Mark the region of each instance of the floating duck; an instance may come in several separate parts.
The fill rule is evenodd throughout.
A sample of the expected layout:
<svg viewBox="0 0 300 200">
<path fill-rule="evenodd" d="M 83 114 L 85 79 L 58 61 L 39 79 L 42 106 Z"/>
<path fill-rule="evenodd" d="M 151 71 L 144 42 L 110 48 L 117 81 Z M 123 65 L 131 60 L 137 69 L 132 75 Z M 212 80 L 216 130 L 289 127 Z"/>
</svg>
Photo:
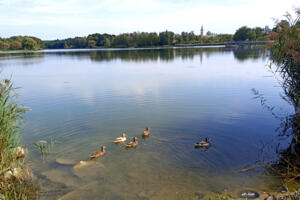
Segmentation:
<svg viewBox="0 0 300 200">
<path fill-rule="evenodd" d="M 122 143 L 126 141 L 127 140 L 126 135 L 125 133 L 122 133 L 122 137 L 115 138 L 117 139 L 113 142 L 116 143 Z"/>
<path fill-rule="evenodd" d="M 126 148 L 130 148 L 135 147 L 138 145 L 137 137 L 135 137 L 134 136 L 133 141 L 129 142 L 126 146 Z"/>
<path fill-rule="evenodd" d="M 207 138 L 206 136 L 205 140 L 201 141 L 195 143 L 195 148 L 208 148 L 210 145 L 210 138 Z"/>
<path fill-rule="evenodd" d="M 92 159 L 100 157 L 105 155 L 106 151 L 105 152 L 106 147 L 105 146 L 101 146 L 101 151 L 93 152 L 95 153 L 91 154 L 90 158 Z"/>
<path fill-rule="evenodd" d="M 144 137 L 146 137 L 150 135 L 150 129 L 151 128 L 147 127 L 146 128 L 142 135 Z"/>
</svg>

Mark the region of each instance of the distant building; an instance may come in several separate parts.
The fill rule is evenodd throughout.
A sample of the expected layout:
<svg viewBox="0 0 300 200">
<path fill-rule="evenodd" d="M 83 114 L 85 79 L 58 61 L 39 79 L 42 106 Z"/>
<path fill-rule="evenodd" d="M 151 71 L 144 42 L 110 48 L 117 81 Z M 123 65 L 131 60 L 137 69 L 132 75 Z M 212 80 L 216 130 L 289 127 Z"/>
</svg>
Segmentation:
<svg viewBox="0 0 300 200">
<path fill-rule="evenodd" d="M 204 29 L 203 31 L 203 26 L 202 24 L 200 32 L 200 36 L 203 37 L 203 33 Z"/>
</svg>

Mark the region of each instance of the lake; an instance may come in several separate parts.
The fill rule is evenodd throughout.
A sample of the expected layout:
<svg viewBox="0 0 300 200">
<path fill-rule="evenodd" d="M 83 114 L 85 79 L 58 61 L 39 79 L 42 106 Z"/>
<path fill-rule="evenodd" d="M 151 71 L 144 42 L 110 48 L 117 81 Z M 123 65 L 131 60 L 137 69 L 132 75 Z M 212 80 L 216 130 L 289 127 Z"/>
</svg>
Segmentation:
<svg viewBox="0 0 300 200">
<path fill-rule="evenodd" d="M 274 117 L 270 111 L 261 105 L 261 100 L 255 98 L 254 89 L 264 95 L 268 105 L 275 107 L 274 112 L 284 115 L 293 112 L 293 108 L 286 103 L 280 96 L 283 92 L 277 80 L 267 66 L 269 62 L 267 49 L 258 48 L 227 49 L 223 47 L 196 47 L 190 48 L 71 50 L 53 50 L 34 52 L 9 52 L 0 54 L 1 78 L 10 77 L 16 87 L 20 102 L 31 109 L 26 114 L 21 134 L 23 143 L 29 151 L 28 162 L 41 185 L 41 196 L 45 199 L 173 199 L 201 199 L 226 190 L 234 195 L 244 189 L 252 189 L 260 192 L 275 188 L 280 185 L 280 181 L 263 176 L 264 172 L 263 168 L 241 173 L 240 170 L 262 160 L 269 161 L 278 158 L 274 148 L 278 143 L 278 134 L 277 129 L 280 125 L 280 121 Z M 91 153 L 100 149 L 100 145 L 106 145 L 107 155 L 98 159 L 88 167 L 78 170 L 73 168 L 74 164 L 88 160 Z M 139 144 L 135 149 L 126 149 L 124 144 L 117 145 L 112 142 L 126 131 L 128 141 L 137 135 Z M 32 143 L 41 140 L 54 141 L 54 145 L 44 157 Z M 206 137 L 211 138 L 211 147 L 207 149 L 194 149 L 194 143 Z M 146 126 L 151 127 L 151 135 L 147 138 L 140 137 Z M 70 164 L 59 164 L 57 158 L 70 161 Z"/>
</svg>

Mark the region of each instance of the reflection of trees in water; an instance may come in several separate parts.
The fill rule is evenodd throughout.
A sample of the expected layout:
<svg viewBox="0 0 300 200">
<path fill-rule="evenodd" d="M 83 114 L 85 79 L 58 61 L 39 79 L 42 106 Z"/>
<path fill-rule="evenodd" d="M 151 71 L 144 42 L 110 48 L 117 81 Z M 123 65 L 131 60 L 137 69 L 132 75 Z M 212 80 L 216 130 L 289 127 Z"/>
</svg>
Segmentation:
<svg viewBox="0 0 300 200">
<path fill-rule="evenodd" d="M 88 57 L 92 59 L 91 60 L 100 62 L 114 60 L 119 59 L 125 61 L 143 62 L 150 61 L 171 61 L 178 58 L 185 60 L 188 59 L 194 59 L 195 56 L 199 56 L 201 63 L 203 57 L 209 58 L 211 55 L 229 54 L 232 50 L 221 47 L 211 47 L 207 48 L 180 48 L 142 49 L 129 49 L 131 50 L 126 49 L 116 50 L 118 49 L 110 50 L 104 50 L 78 51 L 69 51 L 53 53 L 59 56 L 71 56 L 78 59 L 83 59 Z M 261 50 L 256 48 L 252 48 L 251 52 L 238 49 L 234 51 L 235 58 L 239 60 L 242 59 L 244 60 L 249 59 L 257 59 L 261 58 L 263 54 Z M 247 55 L 252 53 L 257 56 Z M 240 54 L 244 54 L 241 56 L 244 58 L 241 58 Z"/>
<path fill-rule="evenodd" d="M 40 52 L 24 52 L 20 53 L 0 53 L 0 67 L 4 67 L 8 65 L 7 62 L 3 63 L 2 64 L 1 60 L 7 60 L 11 59 L 19 61 L 22 66 L 28 66 L 36 64 L 42 62 L 42 58 L 44 58 L 44 53 Z"/>
<path fill-rule="evenodd" d="M 249 48 L 227 49 L 223 47 L 206 47 L 198 48 L 168 48 L 146 49 L 118 49 L 84 50 L 76 50 L 54 51 L 47 51 L 24 53 L 14 53 L 0 54 L 0 60 L 2 56 L 6 58 L 9 57 L 26 59 L 30 60 L 30 58 L 42 57 L 46 54 L 49 56 L 63 57 L 67 56 L 76 59 L 80 60 L 85 59 L 90 59 L 97 62 L 109 61 L 118 59 L 124 61 L 144 62 L 149 61 L 164 61 L 168 62 L 178 58 L 184 60 L 190 59 L 194 59 L 195 56 L 199 56 L 201 64 L 203 57 L 208 58 L 214 55 L 229 54 L 233 51 L 234 58 L 240 61 L 251 59 L 258 59 L 265 56 L 265 51 L 259 48 Z M 33 63 L 36 59 L 31 59 Z"/>
<path fill-rule="evenodd" d="M 233 49 L 233 52 L 234 56 L 238 61 L 243 62 L 250 59 L 251 60 L 255 60 L 261 58 L 262 58 L 265 60 L 266 60 L 268 52 L 268 51 L 265 47 L 253 46 L 243 46 L 245 47 L 236 48 L 238 49 Z"/>
</svg>

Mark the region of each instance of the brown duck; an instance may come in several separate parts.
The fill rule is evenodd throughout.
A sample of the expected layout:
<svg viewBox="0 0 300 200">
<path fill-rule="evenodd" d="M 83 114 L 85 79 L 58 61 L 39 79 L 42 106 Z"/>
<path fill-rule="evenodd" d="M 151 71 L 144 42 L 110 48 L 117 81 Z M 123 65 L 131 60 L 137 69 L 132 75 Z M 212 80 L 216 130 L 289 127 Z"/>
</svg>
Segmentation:
<svg viewBox="0 0 300 200">
<path fill-rule="evenodd" d="M 130 148 L 135 147 L 138 145 L 137 137 L 135 137 L 134 136 L 133 141 L 129 142 L 126 146 L 126 148 Z"/>
<path fill-rule="evenodd" d="M 151 128 L 147 127 L 146 128 L 142 135 L 144 137 L 146 137 L 150 135 L 150 129 Z"/>
<path fill-rule="evenodd" d="M 90 158 L 92 159 L 100 157 L 105 155 L 106 151 L 105 149 L 107 148 L 105 146 L 101 146 L 101 150 L 99 151 L 97 151 L 92 154 L 91 154 Z"/>
</svg>

